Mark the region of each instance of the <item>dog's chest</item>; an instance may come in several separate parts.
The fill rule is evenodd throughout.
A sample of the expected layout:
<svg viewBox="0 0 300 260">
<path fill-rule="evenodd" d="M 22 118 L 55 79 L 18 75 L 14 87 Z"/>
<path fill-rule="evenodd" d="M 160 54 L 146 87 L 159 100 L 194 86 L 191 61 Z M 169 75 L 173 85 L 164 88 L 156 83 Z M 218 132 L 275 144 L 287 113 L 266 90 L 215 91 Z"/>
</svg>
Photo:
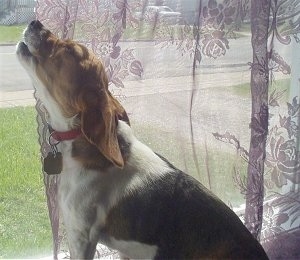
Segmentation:
<svg viewBox="0 0 300 260">
<path fill-rule="evenodd" d="M 74 227 L 78 227 L 89 230 L 95 223 L 97 218 L 97 225 L 101 225 L 101 222 L 105 222 L 105 210 L 102 209 L 101 205 L 98 201 L 101 196 L 100 191 L 96 189 L 98 181 L 99 183 L 99 173 L 95 171 L 86 169 L 77 161 L 71 156 L 71 142 L 68 141 L 63 144 L 61 148 L 63 159 L 63 169 L 60 176 L 59 189 L 59 204 L 65 221 L 65 225 L 71 229 Z"/>
<path fill-rule="evenodd" d="M 88 170 L 83 167 L 80 162 L 76 161 L 71 155 L 71 146 L 66 145 L 62 148 L 63 160 L 63 169 L 60 180 L 59 189 L 59 202 L 61 210 L 68 236 L 72 236 L 73 230 L 81 230 L 83 234 L 85 233 L 89 239 L 96 241 L 100 241 L 108 246 L 121 252 L 125 255 L 135 258 L 153 258 L 157 250 L 156 246 L 146 244 L 130 240 L 115 239 L 111 234 L 106 233 L 100 234 L 99 231 L 105 229 L 110 211 L 113 207 L 117 206 L 129 182 L 130 178 L 125 177 L 127 174 L 113 173 L 103 173 L 92 170 Z M 123 229 L 120 227 L 115 227 L 118 229 Z M 104 235 L 104 238 L 100 237 Z"/>
</svg>

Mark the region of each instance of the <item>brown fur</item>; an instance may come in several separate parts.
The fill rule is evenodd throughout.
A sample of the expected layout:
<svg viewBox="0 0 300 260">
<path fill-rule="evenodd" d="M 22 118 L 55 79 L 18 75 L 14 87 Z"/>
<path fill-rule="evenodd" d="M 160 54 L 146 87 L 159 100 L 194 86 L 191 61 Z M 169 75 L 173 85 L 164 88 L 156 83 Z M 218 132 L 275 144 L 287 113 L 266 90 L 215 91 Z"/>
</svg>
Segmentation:
<svg viewBox="0 0 300 260">
<path fill-rule="evenodd" d="M 130 123 L 125 110 L 122 106 L 111 94 L 108 89 L 108 80 L 102 63 L 83 45 L 70 41 L 63 41 L 58 39 L 47 30 L 44 37 L 48 38 L 41 42 L 37 56 L 38 61 L 36 72 L 40 79 L 57 102 L 62 110 L 62 113 L 67 117 L 72 117 L 79 113 L 82 132 L 88 142 L 81 140 L 73 146 L 84 150 L 84 145 L 91 155 L 96 152 L 94 147 L 90 146 L 89 143 L 96 146 L 100 153 L 89 157 L 79 153 L 79 149 L 75 149 L 76 158 L 82 162 L 88 167 L 98 167 L 101 161 L 101 154 L 115 165 L 121 168 L 125 165 L 118 143 L 116 129 L 118 119 L 122 119 Z"/>
</svg>

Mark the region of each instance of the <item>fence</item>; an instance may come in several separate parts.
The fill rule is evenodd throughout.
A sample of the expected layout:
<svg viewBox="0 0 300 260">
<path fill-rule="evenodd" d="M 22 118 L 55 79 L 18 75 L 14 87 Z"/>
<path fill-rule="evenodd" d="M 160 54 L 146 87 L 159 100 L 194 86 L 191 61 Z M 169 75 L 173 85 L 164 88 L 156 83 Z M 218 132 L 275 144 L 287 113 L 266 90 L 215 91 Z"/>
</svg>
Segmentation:
<svg viewBox="0 0 300 260">
<path fill-rule="evenodd" d="M 35 12 L 36 0 L 2 0 L 0 3 L 0 24 L 5 25 L 17 24 L 26 23 L 31 20 L 35 18 Z"/>
</svg>

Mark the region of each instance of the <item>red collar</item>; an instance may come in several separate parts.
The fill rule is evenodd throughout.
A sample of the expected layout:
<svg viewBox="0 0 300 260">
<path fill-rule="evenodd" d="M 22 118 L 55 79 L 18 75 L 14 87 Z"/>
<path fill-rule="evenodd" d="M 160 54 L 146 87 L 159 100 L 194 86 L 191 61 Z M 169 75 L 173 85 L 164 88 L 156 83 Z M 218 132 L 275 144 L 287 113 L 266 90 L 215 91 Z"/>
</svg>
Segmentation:
<svg viewBox="0 0 300 260">
<path fill-rule="evenodd" d="M 61 132 L 54 130 L 51 133 L 51 137 L 55 139 L 55 140 L 60 142 L 61 141 L 73 140 L 74 139 L 81 135 L 82 133 L 81 129 L 80 128 L 78 129 L 73 129 L 65 132 Z"/>
</svg>

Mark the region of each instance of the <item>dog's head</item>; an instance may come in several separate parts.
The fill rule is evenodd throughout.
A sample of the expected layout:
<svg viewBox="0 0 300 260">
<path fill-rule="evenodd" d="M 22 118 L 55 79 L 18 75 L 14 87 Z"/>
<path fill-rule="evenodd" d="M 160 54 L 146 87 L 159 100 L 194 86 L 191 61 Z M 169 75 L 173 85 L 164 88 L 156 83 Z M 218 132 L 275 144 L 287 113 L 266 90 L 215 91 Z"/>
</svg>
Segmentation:
<svg viewBox="0 0 300 260">
<path fill-rule="evenodd" d="M 126 112 L 119 102 L 112 96 L 108 89 L 108 80 L 104 68 L 99 60 L 86 47 L 71 40 L 60 40 L 48 30 L 38 21 L 32 21 L 24 32 L 24 42 L 20 42 L 17 47 L 17 55 L 21 63 L 31 77 L 36 90 L 44 93 L 41 97 L 43 103 L 51 104 L 51 106 L 57 106 L 54 111 L 59 111 L 63 118 L 69 119 L 79 115 L 82 132 L 90 142 L 97 146 L 97 147 L 103 155 L 117 166 L 123 167 L 124 163 L 120 150 L 117 138 L 117 124 L 119 119 L 129 122 Z M 46 106 L 51 118 L 51 108 Z M 48 102 L 50 98 L 53 102 Z"/>
</svg>

